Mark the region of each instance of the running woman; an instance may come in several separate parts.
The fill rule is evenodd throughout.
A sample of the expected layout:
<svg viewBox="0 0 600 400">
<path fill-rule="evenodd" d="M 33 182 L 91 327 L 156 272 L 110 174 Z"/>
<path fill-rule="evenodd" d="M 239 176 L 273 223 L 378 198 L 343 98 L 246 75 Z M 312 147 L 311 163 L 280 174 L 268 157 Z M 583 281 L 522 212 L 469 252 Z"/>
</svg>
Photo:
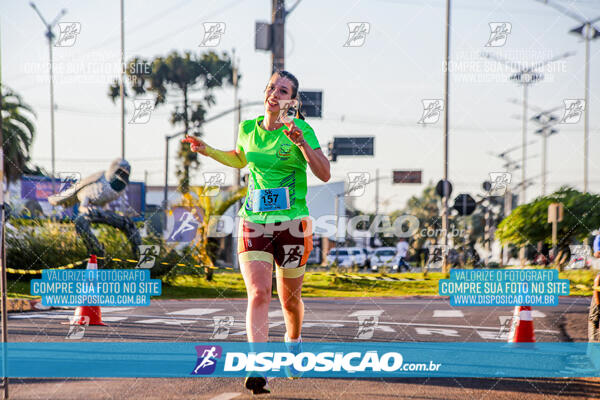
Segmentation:
<svg viewBox="0 0 600 400">
<path fill-rule="evenodd" d="M 246 318 L 246 329 L 249 342 L 268 342 L 268 311 L 271 294 L 273 262 L 276 264 L 277 289 L 284 317 L 286 329 L 284 339 L 288 346 L 299 348 L 301 341 L 301 329 L 304 313 L 301 291 L 306 262 L 312 249 L 312 230 L 305 198 L 307 190 L 307 164 L 315 176 L 326 183 L 330 178 L 330 167 L 328 159 L 323 153 L 313 130 L 298 110 L 294 118 L 287 118 L 285 112 L 288 105 L 298 101 L 298 79 L 288 71 L 277 71 L 271 76 L 264 93 L 265 115 L 240 123 L 236 149 L 229 151 L 216 150 L 197 138 L 189 137 L 182 140 L 190 144 L 191 150 L 212 158 L 225 165 L 240 169 L 249 166 L 248 192 L 239 214 L 240 220 L 238 243 L 238 253 L 241 271 L 247 289 L 248 303 Z M 270 392 L 265 376 L 251 376 L 246 378 L 245 385 L 256 394 Z M 290 378 L 299 376 L 293 368 L 287 371 Z"/>
</svg>

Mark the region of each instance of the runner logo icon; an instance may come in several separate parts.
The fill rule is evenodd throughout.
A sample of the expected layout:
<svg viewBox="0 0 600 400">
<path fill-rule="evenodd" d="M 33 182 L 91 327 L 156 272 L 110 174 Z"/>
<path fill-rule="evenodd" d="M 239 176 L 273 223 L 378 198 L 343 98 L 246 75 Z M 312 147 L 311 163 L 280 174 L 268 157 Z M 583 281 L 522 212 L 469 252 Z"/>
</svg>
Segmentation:
<svg viewBox="0 0 600 400">
<path fill-rule="evenodd" d="M 284 260 L 281 265 L 281 268 L 296 268 L 300 266 L 301 259 L 304 252 L 304 245 L 283 245 L 285 256 Z"/>
<path fill-rule="evenodd" d="M 214 373 L 217 363 L 217 359 L 220 359 L 222 355 L 222 350 L 221 346 L 205 346 L 195 346 L 198 357 L 196 366 L 190 375 L 208 375 Z"/>
</svg>

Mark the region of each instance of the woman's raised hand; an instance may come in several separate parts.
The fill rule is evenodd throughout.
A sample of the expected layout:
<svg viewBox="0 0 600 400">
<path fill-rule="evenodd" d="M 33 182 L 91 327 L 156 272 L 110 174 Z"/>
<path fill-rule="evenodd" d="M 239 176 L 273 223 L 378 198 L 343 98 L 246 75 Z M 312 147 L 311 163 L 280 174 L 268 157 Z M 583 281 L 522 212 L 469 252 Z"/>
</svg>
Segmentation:
<svg viewBox="0 0 600 400">
<path fill-rule="evenodd" d="M 298 146 L 300 146 L 304 144 L 304 139 L 302 130 L 297 127 L 294 123 L 293 120 L 291 123 L 285 124 L 287 129 L 284 129 L 283 132 L 292 142 Z"/>
<path fill-rule="evenodd" d="M 207 156 L 207 147 L 208 147 L 205 142 L 194 137 L 190 136 L 186 136 L 186 138 L 182 139 L 182 143 L 189 143 L 192 151 Z"/>
</svg>

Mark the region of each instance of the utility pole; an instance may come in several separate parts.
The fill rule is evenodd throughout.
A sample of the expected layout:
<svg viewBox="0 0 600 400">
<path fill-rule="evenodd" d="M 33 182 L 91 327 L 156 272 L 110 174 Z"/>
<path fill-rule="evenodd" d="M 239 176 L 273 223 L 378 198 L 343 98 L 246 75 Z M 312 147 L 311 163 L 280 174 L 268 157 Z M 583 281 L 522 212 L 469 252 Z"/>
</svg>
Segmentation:
<svg viewBox="0 0 600 400">
<path fill-rule="evenodd" d="M 5 173 L 4 168 L 3 128 L 2 123 L 3 118 L 0 117 L 0 185 L 2 185 L 0 188 L 0 281 L 1 303 L 2 333 L 2 347 L 3 351 L 2 358 L 2 366 L 4 373 L 2 379 L 3 395 L 3 399 L 9 399 L 9 381 L 7 375 L 7 351 L 6 346 L 8 341 L 7 318 L 8 320 L 7 309 L 7 287 L 6 264 L 5 229 L 5 214 L 4 189 L 3 185 Z M 0 50 L 0 113 L 1 113 L 3 102 L 1 66 L 1 48 Z"/>
<path fill-rule="evenodd" d="M 55 175 L 55 139 L 54 108 L 55 110 L 54 99 L 53 74 L 53 41 L 55 36 L 52 29 L 58 22 L 62 16 L 66 15 L 66 9 L 62 9 L 60 12 L 50 24 L 47 23 L 34 3 L 32 1 L 30 4 L 42 21 L 46 29 L 46 36 L 48 41 L 49 51 L 49 64 L 50 86 L 50 113 L 51 147 L 51 170 L 53 186 L 55 185 L 54 179 Z"/>
<path fill-rule="evenodd" d="M 241 100 L 239 100 L 238 93 L 239 86 L 238 77 L 238 63 L 235 57 L 235 48 L 232 51 L 232 61 L 234 97 L 234 106 L 237 110 L 234 120 L 233 147 L 235 149 L 237 144 L 239 129 L 239 125 L 241 122 Z M 237 190 L 240 184 L 240 170 L 236 168 L 234 174 L 234 186 Z"/>
<path fill-rule="evenodd" d="M 557 130 L 552 128 L 550 125 L 544 126 L 534 133 L 542 135 L 542 170 L 541 174 L 542 184 L 541 195 L 544 196 L 546 195 L 546 190 L 547 168 L 547 139 L 552 135 L 559 132 Z"/>
<path fill-rule="evenodd" d="M 573 52 L 567 52 L 563 54 L 529 66 L 525 66 L 490 53 L 482 53 L 482 56 L 507 65 L 513 69 L 517 69 L 517 72 L 511 75 L 510 79 L 523 86 L 523 95 L 522 104 L 523 108 L 522 119 L 522 162 L 521 181 L 526 182 L 527 137 L 527 132 L 528 86 L 538 81 L 543 79 L 543 74 L 536 72 L 536 70 L 547 64 L 570 56 L 574 54 Z M 519 201 L 520 204 L 526 204 L 526 185 L 521 186 L 521 195 Z"/>
<path fill-rule="evenodd" d="M 442 221 L 443 241 L 444 247 L 442 253 L 442 269 L 444 273 L 448 273 L 447 255 L 448 237 L 448 199 L 449 195 L 448 179 L 448 146 L 449 140 L 448 136 L 449 106 L 449 65 L 450 43 L 450 22 L 451 0 L 446 0 L 446 20 L 445 24 L 446 32 L 445 53 L 444 58 L 445 65 L 444 86 L 444 124 L 443 128 L 444 146 L 443 186 L 442 209 Z"/>
<path fill-rule="evenodd" d="M 120 0 L 120 5 L 121 31 L 121 65 L 120 88 L 121 114 L 121 158 L 125 160 L 125 111 L 124 88 L 125 71 L 124 42 L 124 0 Z"/>
<path fill-rule="evenodd" d="M 377 167 L 376 172 L 376 177 L 375 196 L 375 215 L 378 215 L 379 211 L 379 170 Z"/>
<path fill-rule="evenodd" d="M 536 130 L 534 133 L 542 136 L 542 143 L 541 186 L 541 195 L 546 196 L 547 168 L 547 139 L 552 135 L 558 133 L 558 130 L 553 128 L 559 123 L 560 118 L 552 113 L 564 107 L 557 107 L 545 110 L 537 106 L 528 103 L 527 108 L 537 113 L 530 119 L 540 125 L 540 129 Z M 515 99 L 508 99 L 511 103 L 520 105 L 521 103 Z"/>
<path fill-rule="evenodd" d="M 241 118 L 241 102 L 238 97 L 238 63 L 235 57 L 235 48 L 232 51 L 232 61 L 234 96 L 234 107 L 238 108 L 235 114 L 234 123 L 233 148 L 236 149 Z M 234 270 L 239 268 L 239 264 L 237 254 L 237 246 L 235 246 L 235 235 L 232 235 L 231 246 L 231 253 L 233 266 Z M 234 179 L 233 186 L 234 190 L 238 190 L 240 186 L 240 169 L 234 167 Z M 240 203 L 238 200 L 234 205 L 234 220 L 237 215 L 240 207 Z"/>
<path fill-rule="evenodd" d="M 523 94 L 522 129 L 522 154 L 521 177 L 521 181 L 525 183 L 526 177 L 526 171 L 527 149 L 527 108 L 528 86 L 533 80 L 529 81 L 528 82 L 526 78 L 521 80 L 523 83 Z M 526 201 L 526 185 L 522 185 L 521 190 L 521 198 L 520 203 L 525 205 Z"/>
<path fill-rule="evenodd" d="M 278 70 L 284 70 L 285 58 L 285 49 L 284 45 L 285 41 L 285 21 L 286 13 L 284 0 L 272 0 L 272 71 L 273 73 Z"/>
<path fill-rule="evenodd" d="M 589 132 L 589 72 L 590 50 L 590 42 L 600 37 L 600 30 L 593 25 L 595 22 L 600 21 L 600 16 L 593 19 L 587 19 L 580 15 L 558 4 L 545 0 L 537 0 L 544 4 L 549 5 L 563 14 L 568 16 L 582 24 L 568 32 L 581 36 L 585 43 L 585 67 L 584 118 L 584 175 L 583 190 L 586 194 L 588 190 Z"/>
</svg>

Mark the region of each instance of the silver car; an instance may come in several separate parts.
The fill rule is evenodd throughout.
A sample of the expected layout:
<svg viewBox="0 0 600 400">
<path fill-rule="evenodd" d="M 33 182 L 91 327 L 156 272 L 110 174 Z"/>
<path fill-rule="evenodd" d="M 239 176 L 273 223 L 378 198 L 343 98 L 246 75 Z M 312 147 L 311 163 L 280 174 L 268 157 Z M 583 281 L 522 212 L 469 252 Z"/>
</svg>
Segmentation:
<svg viewBox="0 0 600 400">
<path fill-rule="evenodd" d="M 338 266 L 345 267 L 351 267 L 353 264 L 353 259 L 348 248 L 331 248 L 327 257 L 327 261 L 330 266 L 336 262 Z"/>
<path fill-rule="evenodd" d="M 396 249 L 392 247 L 382 247 L 375 250 L 372 255 L 370 260 L 371 270 L 376 272 L 380 267 L 385 266 L 393 266 L 396 259 Z"/>
</svg>

